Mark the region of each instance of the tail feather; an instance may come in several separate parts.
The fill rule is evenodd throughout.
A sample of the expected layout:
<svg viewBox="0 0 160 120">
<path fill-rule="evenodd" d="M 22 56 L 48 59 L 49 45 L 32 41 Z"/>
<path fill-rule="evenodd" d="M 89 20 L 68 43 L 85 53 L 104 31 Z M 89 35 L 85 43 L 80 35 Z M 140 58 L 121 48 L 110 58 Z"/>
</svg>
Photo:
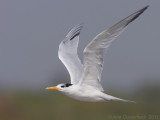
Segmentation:
<svg viewBox="0 0 160 120">
<path fill-rule="evenodd" d="M 136 102 L 128 100 L 122 99 L 115 97 L 114 97 L 110 100 L 116 101 L 127 102 L 132 103 L 136 103 Z"/>
<path fill-rule="evenodd" d="M 133 101 L 132 101 L 119 98 L 109 95 L 105 94 L 105 100 L 110 101 L 117 101 L 124 102 L 133 103 L 137 103 Z"/>
</svg>

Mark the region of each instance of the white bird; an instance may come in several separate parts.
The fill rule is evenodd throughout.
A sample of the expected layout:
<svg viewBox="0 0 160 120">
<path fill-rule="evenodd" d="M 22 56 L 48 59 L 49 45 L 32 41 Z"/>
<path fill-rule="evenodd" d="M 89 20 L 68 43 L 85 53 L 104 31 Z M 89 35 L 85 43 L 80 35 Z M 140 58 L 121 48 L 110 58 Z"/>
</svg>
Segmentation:
<svg viewBox="0 0 160 120">
<path fill-rule="evenodd" d="M 81 62 L 77 54 L 77 49 L 79 41 L 79 35 L 82 28 L 82 24 L 80 24 L 72 29 L 71 30 L 60 44 L 58 54 L 59 58 L 65 66 L 67 69 L 70 75 L 71 81 L 71 83 L 64 84 L 60 84 L 56 86 L 51 87 L 47 87 L 46 89 L 51 90 L 57 90 L 61 92 L 74 99 L 76 99 L 82 101 L 98 102 L 105 101 L 115 101 L 130 102 L 134 102 L 132 101 L 126 100 L 115 97 L 107 94 L 102 91 L 104 91 L 100 83 L 101 81 L 101 75 L 103 68 L 103 61 L 105 53 L 108 48 L 111 44 L 111 43 L 117 36 L 121 34 L 128 24 L 134 20 L 145 11 L 148 7 L 148 6 L 145 7 L 123 19 L 108 29 L 102 32 L 95 37 L 85 48 L 83 52 L 83 65 Z"/>
</svg>

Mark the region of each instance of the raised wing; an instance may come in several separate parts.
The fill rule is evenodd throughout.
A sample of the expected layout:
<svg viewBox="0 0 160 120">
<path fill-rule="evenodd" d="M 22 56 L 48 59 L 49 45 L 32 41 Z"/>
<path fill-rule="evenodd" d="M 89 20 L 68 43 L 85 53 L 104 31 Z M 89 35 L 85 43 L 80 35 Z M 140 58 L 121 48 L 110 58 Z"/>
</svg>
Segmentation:
<svg viewBox="0 0 160 120">
<path fill-rule="evenodd" d="M 67 69 L 70 75 L 71 81 L 72 84 L 76 84 L 78 81 L 81 75 L 82 69 L 82 65 L 77 53 L 77 51 L 79 40 L 79 35 L 82 28 L 82 24 L 80 24 L 76 26 L 72 29 L 71 30 L 67 35 L 64 40 L 60 43 L 59 48 L 58 54 L 59 58 L 65 66 Z"/>
<path fill-rule="evenodd" d="M 84 50 L 84 61 L 82 77 L 81 76 L 80 84 L 85 84 L 93 86 L 98 89 L 102 91 L 103 91 L 103 89 L 100 83 L 101 79 L 101 74 L 103 69 L 103 65 L 104 53 L 105 53 L 107 48 L 110 46 L 112 41 L 125 29 L 128 24 L 134 20 L 148 8 L 148 6 L 147 6 L 130 15 L 114 25 L 108 29 L 104 31 L 99 34 L 88 44 Z"/>
</svg>

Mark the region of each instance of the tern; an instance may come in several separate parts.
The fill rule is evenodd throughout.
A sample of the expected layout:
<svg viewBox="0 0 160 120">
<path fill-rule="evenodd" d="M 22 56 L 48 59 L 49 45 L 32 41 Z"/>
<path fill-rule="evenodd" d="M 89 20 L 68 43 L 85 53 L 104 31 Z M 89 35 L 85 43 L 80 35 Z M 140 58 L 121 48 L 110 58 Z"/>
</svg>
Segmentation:
<svg viewBox="0 0 160 120">
<path fill-rule="evenodd" d="M 59 58 L 65 66 L 67 69 L 70 75 L 71 83 L 62 84 L 58 84 L 57 86 L 48 87 L 45 89 L 50 90 L 57 90 L 74 99 L 82 101 L 94 102 L 113 101 L 130 102 L 134 102 L 132 101 L 123 99 L 109 95 L 105 93 L 100 82 L 101 82 L 101 75 L 103 68 L 104 56 L 108 48 L 113 40 L 122 33 L 128 24 L 130 23 L 140 16 L 149 6 L 148 5 L 143 8 L 135 12 L 112 26 L 108 29 L 105 30 L 96 36 L 85 48 L 83 52 L 83 65 L 81 62 L 78 56 L 77 51 L 79 40 L 79 35 L 81 30 L 83 26 L 84 25 L 80 24 L 76 26 L 69 32 L 61 43 L 60 42 L 58 54 Z"/>
</svg>

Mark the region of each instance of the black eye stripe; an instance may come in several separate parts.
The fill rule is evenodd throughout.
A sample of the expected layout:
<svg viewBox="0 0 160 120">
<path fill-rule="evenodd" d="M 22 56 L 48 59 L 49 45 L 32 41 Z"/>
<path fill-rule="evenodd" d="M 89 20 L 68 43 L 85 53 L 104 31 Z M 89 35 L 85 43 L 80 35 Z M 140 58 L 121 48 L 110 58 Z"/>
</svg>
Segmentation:
<svg viewBox="0 0 160 120">
<path fill-rule="evenodd" d="M 72 86 L 72 84 L 68 83 L 64 85 L 67 87 Z"/>
<path fill-rule="evenodd" d="M 69 83 L 65 83 L 67 84 L 61 86 L 61 88 L 72 86 L 73 85 Z"/>
</svg>

